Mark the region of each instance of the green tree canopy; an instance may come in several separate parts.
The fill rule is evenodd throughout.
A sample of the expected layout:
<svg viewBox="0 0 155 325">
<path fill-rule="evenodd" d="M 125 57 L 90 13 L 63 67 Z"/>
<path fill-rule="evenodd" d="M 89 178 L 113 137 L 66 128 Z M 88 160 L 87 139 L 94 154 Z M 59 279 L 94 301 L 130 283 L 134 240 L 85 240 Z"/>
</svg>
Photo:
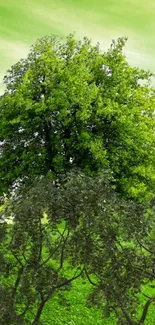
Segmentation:
<svg viewBox="0 0 155 325">
<path fill-rule="evenodd" d="M 51 174 L 55 176 L 74 167 L 80 168 L 87 173 L 101 173 L 103 168 L 110 168 L 113 172 L 118 191 L 128 197 L 134 197 L 140 200 L 151 195 L 154 185 L 154 165 L 155 161 L 154 146 L 155 141 L 154 126 L 155 94 L 150 85 L 150 73 L 130 66 L 127 62 L 123 52 L 126 39 L 121 38 L 116 42 L 112 42 L 111 46 L 107 52 L 102 52 L 98 43 L 95 47 L 87 37 L 82 41 L 76 41 L 73 35 L 70 35 L 65 42 L 61 42 L 57 38 L 45 37 L 37 41 L 31 49 L 26 59 L 20 61 L 10 69 L 4 79 L 6 86 L 6 90 L 0 101 L 0 139 L 1 143 L 0 168 L 0 183 L 1 193 L 6 191 L 17 179 L 33 181 L 36 176 Z"/>
</svg>

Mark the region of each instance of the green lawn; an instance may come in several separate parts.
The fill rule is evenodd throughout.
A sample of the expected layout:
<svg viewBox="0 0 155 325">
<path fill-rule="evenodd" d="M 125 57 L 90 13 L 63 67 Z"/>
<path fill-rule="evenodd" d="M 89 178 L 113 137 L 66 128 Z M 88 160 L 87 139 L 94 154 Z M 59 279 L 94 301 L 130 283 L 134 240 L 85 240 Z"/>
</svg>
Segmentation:
<svg viewBox="0 0 155 325">
<path fill-rule="evenodd" d="M 109 325 L 116 324 L 113 318 L 107 320 L 103 319 L 102 315 L 102 311 L 96 307 L 90 308 L 86 306 L 86 297 L 90 291 L 91 285 L 86 281 L 81 279 L 77 279 L 72 285 L 72 289 L 68 291 L 65 295 L 66 299 L 66 303 L 63 302 L 63 294 L 61 299 L 56 297 L 48 303 L 44 311 L 41 319 L 43 325 L 52 325 L 50 324 L 59 325 L 65 324 L 68 325 L 94 325 L 92 324 L 99 325 Z"/>
<path fill-rule="evenodd" d="M 41 319 L 42 325 L 60 325 L 64 324 L 69 325 L 116 325 L 116 321 L 114 316 L 108 319 L 103 318 L 102 310 L 96 307 L 90 307 L 86 306 L 86 298 L 89 292 L 90 292 L 91 286 L 88 282 L 83 279 L 78 279 L 73 283 L 72 287 L 63 297 L 63 293 L 59 297 L 54 297 L 46 306 L 43 312 Z M 155 325 L 155 304 L 152 304 L 149 310 L 148 316 L 146 320 L 145 325 Z M 150 295 L 155 295 L 155 288 L 151 289 L 147 286 L 144 290 L 145 294 Z M 140 294 L 140 301 L 142 305 L 145 303 L 146 299 Z M 141 307 L 138 313 L 141 314 Z"/>
</svg>

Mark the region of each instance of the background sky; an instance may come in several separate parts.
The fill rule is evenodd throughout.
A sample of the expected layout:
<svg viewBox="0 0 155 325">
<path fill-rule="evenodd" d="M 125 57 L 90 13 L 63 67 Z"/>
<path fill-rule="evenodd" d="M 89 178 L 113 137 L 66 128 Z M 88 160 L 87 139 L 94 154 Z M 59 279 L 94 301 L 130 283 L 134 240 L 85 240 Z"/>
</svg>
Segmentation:
<svg viewBox="0 0 155 325">
<path fill-rule="evenodd" d="M 2 94 L 4 90 L 2 83 L 3 77 L 12 64 L 16 63 L 20 59 L 26 57 L 30 46 L 34 43 L 36 39 L 45 35 L 54 34 L 64 36 L 75 31 L 77 39 L 87 35 L 95 42 L 99 41 L 102 49 L 107 49 L 111 42 L 111 39 L 116 39 L 122 36 L 127 36 L 129 39 L 125 51 L 128 60 L 130 64 L 143 68 L 148 69 L 155 73 L 155 43 L 154 39 L 155 33 L 155 0 L 64 0 L 0 0 L 0 93 Z"/>
</svg>

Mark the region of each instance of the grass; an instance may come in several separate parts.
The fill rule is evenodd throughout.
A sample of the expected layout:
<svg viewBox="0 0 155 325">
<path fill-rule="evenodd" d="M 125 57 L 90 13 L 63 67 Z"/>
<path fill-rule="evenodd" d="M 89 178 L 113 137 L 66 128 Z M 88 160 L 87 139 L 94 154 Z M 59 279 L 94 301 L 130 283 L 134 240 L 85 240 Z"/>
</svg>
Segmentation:
<svg viewBox="0 0 155 325">
<path fill-rule="evenodd" d="M 59 325 L 65 324 L 68 325 L 86 325 L 84 324 L 91 325 L 115 325 L 116 323 L 114 319 L 110 318 L 105 320 L 102 315 L 102 311 L 96 307 L 91 307 L 91 308 L 86 305 L 86 299 L 90 291 L 91 287 L 89 283 L 82 279 L 77 279 L 73 284 L 71 289 L 64 295 L 60 295 L 59 297 L 55 297 L 48 303 L 43 312 L 41 319 L 43 325 L 52 325 L 50 324 Z"/>
<path fill-rule="evenodd" d="M 63 295 L 62 293 L 59 297 L 54 297 L 46 306 L 43 312 L 41 319 L 42 325 L 63 325 L 61 324 L 70 325 L 116 325 L 116 320 L 114 316 L 108 319 L 103 318 L 102 310 L 96 307 L 91 307 L 91 308 L 86 305 L 86 300 L 89 293 L 91 289 L 91 285 L 86 281 L 82 279 L 78 279 L 72 284 L 72 288 L 67 292 Z M 145 325 L 151 325 L 155 324 L 155 304 L 152 304 L 149 310 Z M 144 287 L 144 293 L 150 296 L 155 295 L 155 289 L 148 286 Z M 146 298 L 139 294 L 140 303 L 141 305 L 138 311 L 138 314 L 141 315 L 142 310 L 142 306 L 145 304 Z"/>
</svg>

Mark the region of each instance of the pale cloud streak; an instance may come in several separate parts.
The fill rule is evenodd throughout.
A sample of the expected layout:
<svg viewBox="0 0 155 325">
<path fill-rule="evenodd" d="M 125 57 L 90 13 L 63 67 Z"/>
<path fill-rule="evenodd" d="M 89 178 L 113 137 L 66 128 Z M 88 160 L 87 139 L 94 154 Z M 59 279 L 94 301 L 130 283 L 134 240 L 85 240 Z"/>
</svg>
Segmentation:
<svg viewBox="0 0 155 325">
<path fill-rule="evenodd" d="M 125 51 L 130 64 L 155 71 L 154 53 L 155 51 L 154 39 L 155 21 L 155 0 L 149 0 L 147 2 L 143 0 L 113 0 L 109 1 L 105 0 L 97 0 L 93 1 L 87 0 L 76 0 L 72 1 L 62 0 L 25 0 L 22 2 L 15 0 L 8 0 L 0 4 L 0 12 L 3 13 L 0 26 L 0 92 L 3 92 L 2 81 L 3 77 L 6 71 L 9 67 L 20 59 L 26 57 L 29 49 L 29 46 L 34 43 L 36 39 L 46 35 L 52 34 L 64 36 L 75 31 L 77 39 L 86 36 L 92 39 L 93 43 L 100 42 L 102 49 L 106 50 L 109 46 L 112 39 L 116 39 L 121 36 L 125 36 L 129 37 Z"/>
<path fill-rule="evenodd" d="M 0 48 L 2 52 L 5 56 L 5 58 L 18 60 L 21 58 L 25 57 L 27 55 L 29 47 L 24 43 L 20 42 L 15 42 L 2 39 L 0 39 Z"/>
<path fill-rule="evenodd" d="M 3 84 L 3 79 L 6 72 L 10 67 L 22 58 L 26 58 L 27 54 L 28 54 L 29 46 L 24 43 L 15 41 L 10 41 L 2 39 L 0 39 L 0 60 L 2 60 L 3 64 L 3 66 L 1 63 L 0 78 L 0 94 L 2 94 L 5 88 L 5 87 Z"/>
</svg>

